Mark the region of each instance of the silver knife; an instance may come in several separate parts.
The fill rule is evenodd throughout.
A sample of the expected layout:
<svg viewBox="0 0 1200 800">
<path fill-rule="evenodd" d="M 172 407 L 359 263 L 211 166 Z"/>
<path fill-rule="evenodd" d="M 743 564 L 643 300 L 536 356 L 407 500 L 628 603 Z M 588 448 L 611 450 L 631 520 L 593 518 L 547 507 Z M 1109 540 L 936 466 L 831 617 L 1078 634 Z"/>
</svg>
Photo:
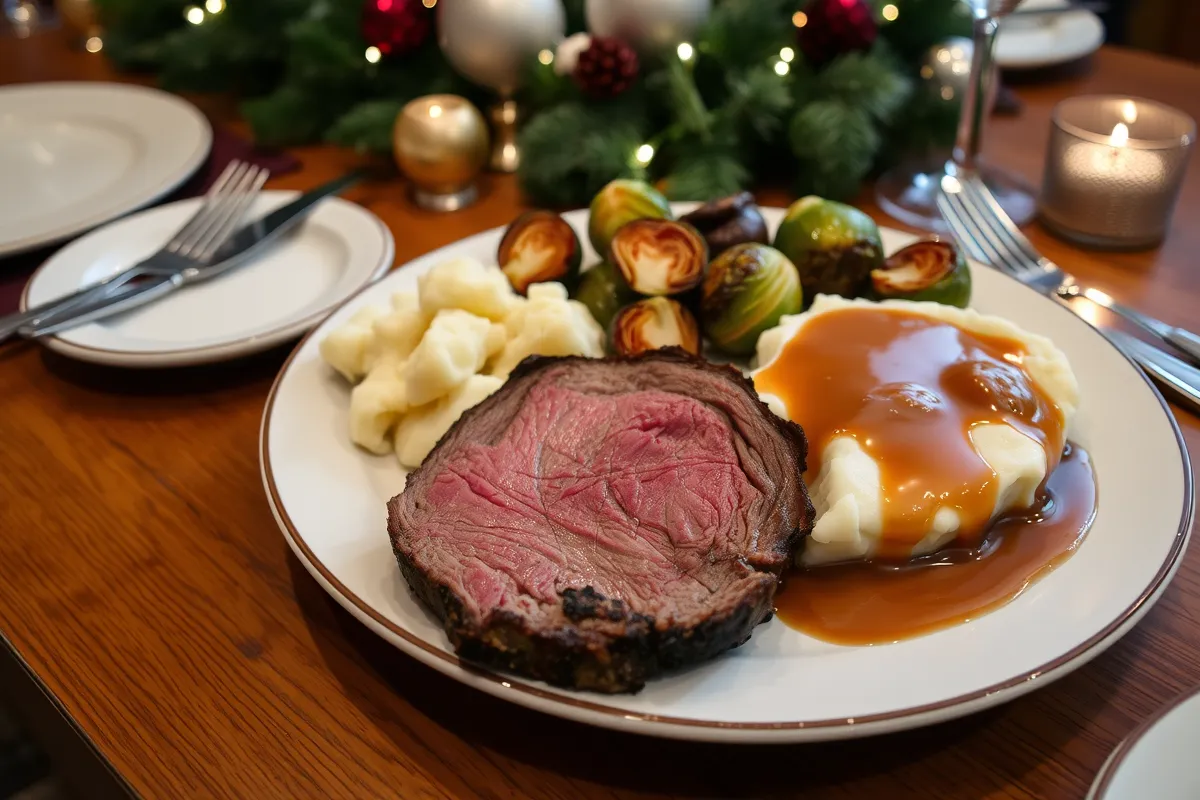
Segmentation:
<svg viewBox="0 0 1200 800">
<path fill-rule="evenodd" d="M 1137 338 L 1119 331 L 1105 330 L 1104 334 L 1140 366 L 1169 397 L 1195 414 L 1200 414 L 1200 370 L 1185 362 Z"/>
<path fill-rule="evenodd" d="M 1090 287 L 1081 289 L 1077 287 L 1065 287 L 1066 294 L 1079 295 L 1100 306 L 1115 312 L 1188 355 L 1195 363 L 1200 363 L 1200 337 L 1190 331 L 1172 325 L 1144 314 L 1132 308 L 1118 304 L 1111 296 L 1099 290 Z"/>
<path fill-rule="evenodd" d="M 135 284 L 127 284 L 115 289 L 103 286 L 81 289 L 78 297 L 60 310 L 53 311 L 22 327 L 18 333 L 30 339 L 58 332 L 151 302 L 181 286 L 209 279 L 238 266 L 299 223 L 318 202 L 326 197 L 340 192 L 361 179 L 361 174 L 355 170 L 306 193 L 240 229 L 219 249 L 210 266 L 183 270 L 168 276 L 151 277 Z"/>
</svg>

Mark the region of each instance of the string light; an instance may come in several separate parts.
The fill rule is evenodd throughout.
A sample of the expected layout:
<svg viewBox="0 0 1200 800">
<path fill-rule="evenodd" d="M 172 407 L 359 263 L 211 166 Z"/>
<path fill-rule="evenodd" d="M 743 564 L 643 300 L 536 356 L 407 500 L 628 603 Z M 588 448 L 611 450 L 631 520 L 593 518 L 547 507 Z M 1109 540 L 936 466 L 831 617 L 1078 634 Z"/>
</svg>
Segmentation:
<svg viewBox="0 0 1200 800">
<path fill-rule="evenodd" d="M 777 61 L 774 66 L 774 70 L 780 77 L 787 75 L 789 71 L 789 66 L 786 62 L 782 61 Z"/>
<path fill-rule="evenodd" d="M 803 28 L 807 23 L 808 19 L 807 14 L 802 11 L 796 11 L 792 17 L 792 23 L 797 28 Z"/>
<path fill-rule="evenodd" d="M 780 51 L 779 55 L 781 60 L 785 62 L 790 63 L 795 59 L 795 51 L 790 47 L 783 47 Z"/>
<path fill-rule="evenodd" d="M 185 19 L 190 23 L 194 25 L 199 25 L 204 21 L 205 15 L 204 11 L 200 8 L 195 6 L 189 6 L 185 11 Z"/>
<path fill-rule="evenodd" d="M 438 0 L 422 0 L 422 5 L 426 8 L 433 9 L 436 5 Z"/>
<path fill-rule="evenodd" d="M 88 53 L 96 53 L 102 51 L 103 43 L 100 37 L 96 36 L 92 36 L 87 39 L 84 46 Z"/>
<path fill-rule="evenodd" d="M 542 49 L 538 55 L 538 61 L 544 65 L 550 65 L 554 59 L 554 53 L 548 49 Z"/>
<path fill-rule="evenodd" d="M 889 3 L 881 8 L 881 15 L 883 19 L 889 22 L 895 21 L 898 17 L 899 13 L 899 9 L 896 5 Z"/>
<path fill-rule="evenodd" d="M 377 63 L 381 60 L 382 54 L 378 47 L 372 46 L 365 49 L 364 57 L 371 64 Z"/>
<path fill-rule="evenodd" d="M 635 158 L 639 164 L 643 166 L 648 165 L 653 158 L 656 149 L 648 143 L 639 146 L 635 152 Z"/>
<path fill-rule="evenodd" d="M 694 50 L 691 44 L 687 42 L 681 42 L 677 48 L 677 54 L 680 59 L 686 62 L 691 60 L 694 54 Z"/>
<path fill-rule="evenodd" d="M 443 109 L 441 105 L 437 104 L 434 104 L 429 107 L 428 112 L 429 117 L 434 118 L 438 118 L 443 114 Z"/>
<path fill-rule="evenodd" d="M 205 5 L 205 9 L 211 14 L 219 14 L 225 9 L 225 0 L 206 0 Z"/>
</svg>

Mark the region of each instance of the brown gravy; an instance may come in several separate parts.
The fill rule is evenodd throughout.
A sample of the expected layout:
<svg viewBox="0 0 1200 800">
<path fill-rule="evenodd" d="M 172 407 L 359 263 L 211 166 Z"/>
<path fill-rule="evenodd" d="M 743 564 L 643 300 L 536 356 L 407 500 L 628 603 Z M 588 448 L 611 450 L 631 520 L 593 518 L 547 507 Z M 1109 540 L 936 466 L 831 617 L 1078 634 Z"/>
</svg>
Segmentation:
<svg viewBox="0 0 1200 800">
<path fill-rule="evenodd" d="M 776 598 L 776 612 L 786 624 L 822 640 L 848 645 L 889 643 L 965 622 L 1011 601 L 1033 582 L 1048 574 L 1074 552 L 1090 525 L 1096 509 L 1096 482 L 1087 452 L 1069 445 L 1057 469 L 1050 475 L 1037 508 L 995 521 L 979 547 L 949 549 L 904 563 L 858 562 L 791 570 Z"/>
<path fill-rule="evenodd" d="M 812 317 L 768 367 L 755 375 L 756 390 L 778 396 L 809 439 L 809 480 L 815 477 L 823 449 L 835 436 L 850 435 L 881 466 L 883 533 L 875 560 L 792 570 L 777 598 L 777 610 L 784 623 L 822 639 L 844 644 L 888 643 L 959 623 L 1008 602 L 1071 554 L 1094 517 L 1096 490 L 1091 462 L 1084 450 L 1066 445 L 1063 412 L 1037 387 L 1022 366 L 1026 353 L 1022 342 L 978 334 L 941 321 L 894 309 L 854 307 Z M 975 425 L 1005 422 L 1061 456 L 1032 509 L 992 522 L 997 490 L 996 475 L 971 446 L 969 432 Z M 953 546 L 928 556 L 909 558 L 913 547 L 926 535 L 939 505 L 955 508 L 962 523 Z"/>
</svg>

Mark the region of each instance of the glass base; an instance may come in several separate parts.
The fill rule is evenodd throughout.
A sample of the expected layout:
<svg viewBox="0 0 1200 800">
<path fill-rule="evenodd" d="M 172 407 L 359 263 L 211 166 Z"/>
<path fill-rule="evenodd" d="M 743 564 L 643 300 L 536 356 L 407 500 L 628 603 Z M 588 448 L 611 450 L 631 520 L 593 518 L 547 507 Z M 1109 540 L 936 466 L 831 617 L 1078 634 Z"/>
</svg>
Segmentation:
<svg viewBox="0 0 1200 800">
<path fill-rule="evenodd" d="M 931 156 L 923 160 L 903 163 L 883 174 L 876 183 L 875 191 L 878 204 L 886 213 L 907 225 L 937 233 L 945 234 L 949 232 L 937 206 L 939 188 L 948 158 Z M 1035 189 L 1019 176 L 982 162 L 978 167 L 978 172 L 1001 206 L 1017 225 L 1023 226 L 1035 217 L 1037 210 Z"/>
</svg>

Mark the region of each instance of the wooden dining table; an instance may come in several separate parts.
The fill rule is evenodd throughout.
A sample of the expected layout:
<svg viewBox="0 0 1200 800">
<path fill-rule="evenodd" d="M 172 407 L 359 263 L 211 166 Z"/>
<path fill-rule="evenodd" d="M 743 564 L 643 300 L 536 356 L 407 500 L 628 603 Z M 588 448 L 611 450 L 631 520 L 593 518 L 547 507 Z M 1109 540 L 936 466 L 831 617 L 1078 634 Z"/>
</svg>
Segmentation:
<svg viewBox="0 0 1200 800">
<path fill-rule="evenodd" d="M 1112 748 L 1165 703 L 1200 685 L 1200 551 L 1188 551 L 1170 587 L 1140 624 L 1104 653 L 1071 673 L 1007 704 L 939 725 L 860 740 L 785 746 L 695 744 L 614 732 L 546 716 L 468 688 L 402 654 L 368 630 L 330 598 L 293 555 L 270 513 L 260 478 L 257 443 L 264 401 L 291 345 L 235 362 L 176 370 L 125 371 L 72 362 L 30 342 L 0 346 L 0 690 L 79 796 L 224 797 L 580 798 L 1081 798 Z M 984 150 L 991 160 L 1039 181 L 1053 105 L 1065 97 L 1087 93 L 1147 95 L 1200 116 L 1200 68 L 1140 53 L 1106 47 L 1089 62 L 1052 78 L 1014 83 L 1021 111 L 991 119 Z M 1139 252 L 1085 251 L 1030 225 L 1029 235 L 1048 256 L 1120 300 L 1175 324 L 1200 325 L 1200 165 L 1192 164 L 1168 239 L 1157 249 Z M 484 175 L 480 202 L 458 212 L 439 214 L 415 208 L 398 176 L 368 181 L 344 195 L 380 216 L 395 237 L 397 267 L 430 250 L 511 220 L 525 206 L 512 175 Z M 53 80 L 139 80 L 114 73 L 101 55 L 74 50 L 61 30 L 0 41 L 0 84 Z M 269 188 L 308 189 L 359 163 L 363 157 L 327 146 L 296 147 L 301 169 L 270 181 Z M 220 125 L 245 133 L 228 97 L 194 99 Z M 1174 409 L 1189 446 L 1200 451 L 1200 417 Z M 764 204 L 784 204 L 793 198 L 775 189 L 759 194 Z M 864 191 L 858 202 L 882 223 L 892 225 Z M 21 191 L 0 176 L 0 192 Z"/>
</svg>

